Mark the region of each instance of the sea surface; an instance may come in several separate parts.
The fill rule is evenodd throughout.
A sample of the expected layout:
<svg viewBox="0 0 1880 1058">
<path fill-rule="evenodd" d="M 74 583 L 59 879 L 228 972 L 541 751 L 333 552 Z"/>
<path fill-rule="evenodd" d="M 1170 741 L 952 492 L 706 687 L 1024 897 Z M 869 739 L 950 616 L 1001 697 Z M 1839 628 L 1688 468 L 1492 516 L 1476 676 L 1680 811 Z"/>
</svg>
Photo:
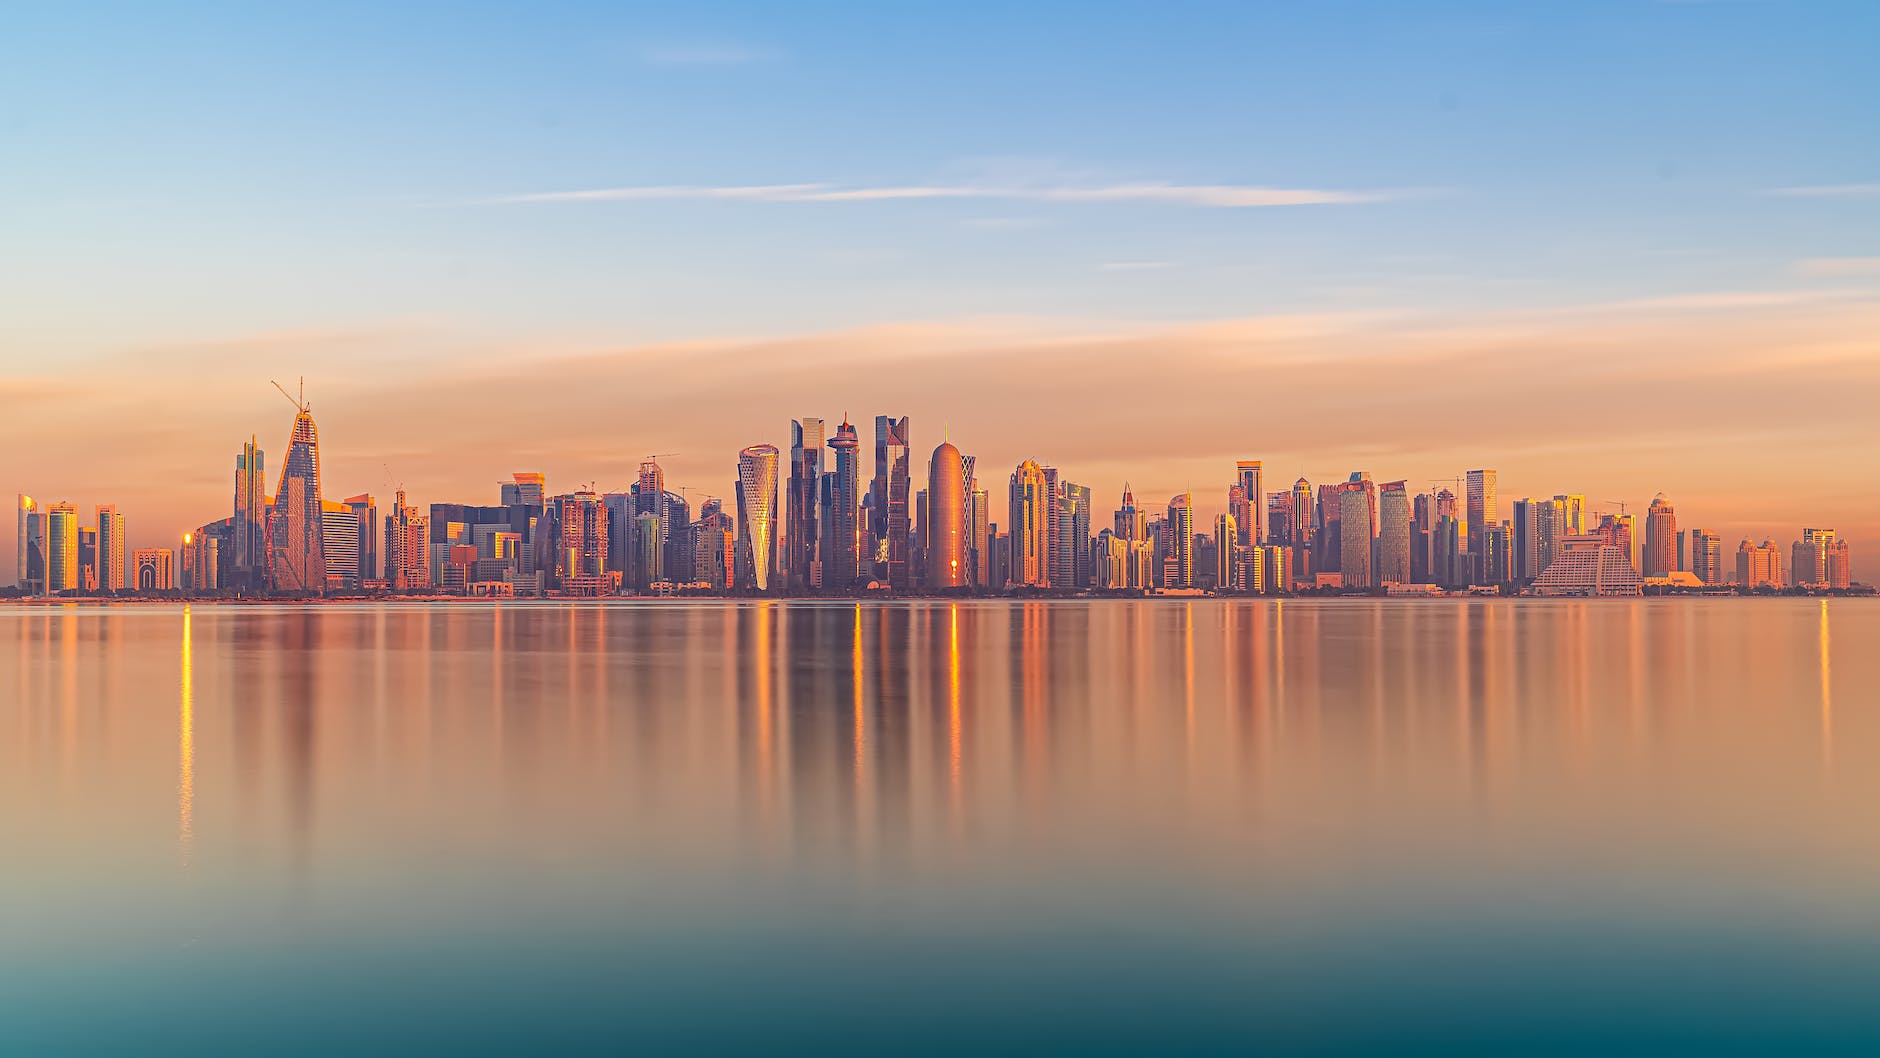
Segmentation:
<svg viewBox="0 0 1880 1058">
<path fill-rule="evenodd" d="M 1633 600 L 1262 601 L 523 604 L 0 608 L 0 1055 L 869 1053 L 1880 1054 L 1880 604 L 1863 600 Z"/>
</svg>

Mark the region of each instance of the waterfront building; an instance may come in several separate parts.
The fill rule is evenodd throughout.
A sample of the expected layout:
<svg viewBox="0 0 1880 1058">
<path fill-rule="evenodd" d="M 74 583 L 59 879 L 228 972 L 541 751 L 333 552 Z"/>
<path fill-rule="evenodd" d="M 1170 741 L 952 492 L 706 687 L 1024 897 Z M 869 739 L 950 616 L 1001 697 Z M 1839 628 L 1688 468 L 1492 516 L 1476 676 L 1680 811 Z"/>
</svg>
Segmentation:
<svg viewBox="0 0 1880 1058">
<path fill-rule="evenodd" d="M 922 548 L 926 564 L 924 583 L 927 591 L 957 591 L 968 586 L 972 580 L 966 552 L 967 539 L 965 467 L 962 455 L 949 441 L 943 441 L 931 454 L 926 508 L 922 521 L 926 536 Z M 1014 504 L 1017 500 L 1016 475 L 1014 481 Z"/>
<path fill-rule="evenodd" d="M 1094 552 L 1095 560 L 1095 585 L 1098 589 L 1113 591 L 1131 588 L 1129 567 L 1130 557 L 1130 542 L 1117 535 L 1113 529 L 1105 528 L 1098 534 Z"/>
<path fill-rule="evenodd" d="M 17 532 L 17 585 L 22 592 L 29 595 L 43 594 L 45 587 L 45 568 L 43 516 L 34 498 L 24 494 L 17 494 L 18 527 Z"/>
<path fill-rule="evenodd" d="M 1556 558 L 1536 579 L 1531 588 L 1534 594 L 1545 596 L 1586 597 L 1613 597 L 1636 596 L 1642 594 L 1642 584 L 1628 550 L 1612 544 L 1609 537 L 1596 534 L 1566 534 L 1559 539 Z"/>
<path fill-rule="evenodd" d="M 968 546 L 968 562 L 973 586 L 982 589 L 996 586 L 992 580 L 991 557 L 994 524 L 990 522 L 990 500 L 988 490 L 971 487 L 967 517 L 969 529 Z"/>
<path fill-rule="evenodd" d="M 1537 539 L 1538 559 L 1533 569 L 1533 575 L 1538 576 L 1551 562 L 1558 552 L 1558 541 L 1569 533 L 1565 502 L 1556 498 L 1537 502 L 1535 515 L 1536 521 L 1535 534 Z"/>
<path fill-rule="evenodd" d="M 266 530 L 267 501 L 264 452 L 258 448 L 258 437 L 251 436 L 236 460 L 232 522 L 233 566 L 236 578 L 246 587 L 258 587 L 265 582 L 268 557 Z"/>
<path fill-rule="evenodd" d="M 1467 538 L 1467 549 L 1471 552 L 1477 551 L 1482 534 L 1490 526 L 1499 524 L 1500 518 L 1497 488 L 1497 471 L 1493 469 L 1468 470 L 1465 478 L 1466 496 L 1466 511 L 1462 522 Z"/>
<path fill-rule="evenodd" d="M 274 591 L 287 594 L 317 595 L 325 592 L 327 567 L 324 556 L 323 517 L 318 432 L 305 399 L 296 402 L 297 412 L 273 505 L 268 514 L 267 580 Z"/>
<path fill-rule="evenodd" d="M 78 578 L 81 592 L 94 593 L 99 592 L 98 546 L 98 529 L 81 526 L 78 533 Z"/>
<path fill-rule="evenodd" d="M 1693 528 L 1689 535 L 1690 571 L 1705 585 L 1714 585 L 1726 583 L 1723 569 L 1720 534 L 1700 528 Z"/>
<path fill-rule="evenodd" d="M 1783 573 L 1780 553 L 1773 541 L 1765 539 L 1760 545 L 1754 545 L 1746 538 L 1740 543 L 1737 555 L 1737 571 L 1736 582 L 1741 588 L 1753 591 L 1766 588 L 1780 590 L 1784 585 Z"/>
<path fill-rule="evenodd" d="M 1225 592 L 1242 590 L 1242 574 L 1239 557 L 1247 547 L 1240 542 L 1241 537 L 1235 517 L 1231 512 L 1217 516 L 1214 540 L 1216 567 L 1214 577 L 1216 590 Z"/>
<path fill-rule="evenodd" d="M 1089 487 L 1066 481 L 1059 484 L 1056 501 L 1059 509 L 1056 545 L 1053 550 L 1054 564 L 1052 582 L 1056 587 L 1070 589 L 1088 587 L 1090 582 L 1090 532 L 1093 492 Z"/>
<path fill-rule="evenodd" d="M 1013 586 L 1037 588 L 1049 587 L 1049 512 L 1054 506 L 1044 468 L 1029 459 L 1018 464 L 1010 480 L 1008 512 L 1008 533 L 1011 539 L 1010 573 Z"/>
<path fill-rule="evenodd" d="M 1797 587 L 1825 587 L 1828 583 L 1827 559 L 1829 550 L 1836 540 L 1835 529 L 1803 528 L 1800 539 L 1792 543 L 1788 582 Z"/>
<path fill-rule="evenodd" d="M 354 522 L 357 541 L 357 559 L 356 568 L 351 578 L 351 586 L 356 590 L 369 581 L 377 580 L 380 575 L 380 535 L 377 531 L 378 519 L 375 499 L 369 494 L 360 494 L 343 501 L 344 511 L 343 517 L 349 517 Z"/>
<path fill-rule="evenodd" d="M 134 590 L 146 593 L 174 590 L 175 585 L 174 552 L 167 548 L 146 548 L 133 551 L 131 564 L 134 578 Z"/>
<path fill-rule="evenodd" d="M 1367 489 L 1368 481 L 1354 480 L 1343 484 L 1338 491 L 1340 548 L 1339 570 L 1342 584 L 1346 589 L 1369 589 L 1375 586 L 1373 575 L 1373 557 L 1374 537 L 1372 531 L 1371 495 Z"/>
<path fill-rule="evenodd" d="M 791 464 L 788 492 L 787 530 L 785 535 L 789 587 L 794 591 L 805 591 L 814 586 L 820 564 L 818 537 L 818 510 L 823 466 L 824 420 L 806 417 L 792 421 Z"/>
<path fill-rule="evenodd" d="M 738 535 L 741 542 L 738 583 L 749 590 L 761 593 L 770 592 L 778 563 L 777 546 L 778 483 L 780 452 L 773 444 L 757 444 L 740 450 L 736 501 L 738 513 Z"/>
<path fill-rule="evenodd" d="M 1824 583 L 1827 588 L 1837 590 L 1847 590 L 1852 586 L 1851 571 L 1851 558 L 1849 542 L 1844 539 L 1836 539 L 1826 544 L 1824 563 Z"/>
<path fill-rule="evenodd" d="M 1381 484 L 1378 490 L 1378 530 L 1373 575 L 1376 585 L 1412 583 L 1412 560 L 1411 506 L 1405 480 Z"/>
<path fill-rule="evenodd" d="M 1258 506 L 1264 494 L 1263 462 L 1259 460 L 1241 460 L 1236 463 L 1236 480 L 1249 506 L 1246 510 L 1234 512 L 1237 522 L 1237 530 L 1243 538 L 1238 542 L 1242 546 L 1259 546 L 1265 542 L 1263 522 L 1256 515 Z"/>
<path fill-rule="evenodd" d="M 875 421 L 875 470 L 870 492 L 872 502 L 870 532 L 874 544 L 869 549 L 870 555 L 882 555 L 882 578 L 897 591 L 907 591 L 911 586 L 910 552 L 911 544 L 909 505 L 911 483 L 909 418 L 878 415 Z"/>
<path fill-rule="evenodd" d="M 833 457 L 833 467 L 827 476 L 825 491 L 826 508 L 820 529 L 820 541 L 822 549 L 823 589 L 831 593 L 848 592 L 861 575 L 861 543 L 858 519 L 860 508 L 860 458 L 858 433 L 845 417 L 829 444 Z"/>
<path fill-rule="evenodd" d="M 96 507 L 97 557 L 98 581 L 96 590 L 107 593 L 122 591 L 126 585 L 126 551 L 125 520 L 114 505 L 108 504 Z"/>
<path fill-rule="evenodd" d="M 1165 560 L 1164 587 L 1190 589 L 1195 586 L 1194 523 L 1194 506 L 1192 493 L 1184 492 L 1172 497 L 1168 503 L 1165 524 L 1169 544 Z"/>
<path fill-rule="evenodd" d="M 1529 583 L 1538 573 L 1541 567 L 1542 542 L 1540 536 L 1542 502 L 1524 497 L 1513 504 L 1509 544 L 1509 579 L 1518 585 Z"/>
<path fill-rule="evenodd" d="M 413 505 L 408 504 L 405 491 L 401 487 L 395 491 L 394 505 L 385 522 L 384 577 L 394 591 L 418 591 L 427 589 L 432 585 L 430 554 L 430 532 L 428 519 Z"/>
<path fill-rule="evenodd" d="M 1647 512 L 1641 564 L 1643 576 L 1647 578 L 1664 578 L 1678 568 L 1676 553 L 1677 522 L 1674 508 L 1662 492 L 1652 499 Z"/>
<path fill-rule="evenodd" d="M 1588 508 L 1585 496 L 1580 494 L 1556 494 L 1552 499 L 1561 504 L 1564 521 L 1564 535 L 1582 535 L 1588 532 L 1587 521 Z"/>
<path fill-rule="evenodd" d="M 78 540 L 79 520 L 76 506 L 68 502 L 52 504 L 47 510 L 45 523 L 46 575 L 47 594 L 56 594 L 79 591 L 81 587 L 78 571 Z"/>
<path fill-rule="evenodd" d="M 325 564 L 325 590 L 329 592 L 357 592 L 362 588 L 361 565 L 361 552 L 367 550 L 363 544 L 358 514 L 349 502 L 323 501 L 322 542 Z M 370 539 L 372 534 L 368 531 L 364 539 Z M 192 580 L 193 587 L 201 586 Z"/>
<path fill-rule="evenodd" d="M 1312 570 L 1316 573 L 1339 573 L 1343 554 L 1340 522 L 1342 513 L 1341 502 L 1342 484 L 1321 484 L 1317 489 L 1316 508 L 1316 521 L 1312 534 Z"/>
</svg>

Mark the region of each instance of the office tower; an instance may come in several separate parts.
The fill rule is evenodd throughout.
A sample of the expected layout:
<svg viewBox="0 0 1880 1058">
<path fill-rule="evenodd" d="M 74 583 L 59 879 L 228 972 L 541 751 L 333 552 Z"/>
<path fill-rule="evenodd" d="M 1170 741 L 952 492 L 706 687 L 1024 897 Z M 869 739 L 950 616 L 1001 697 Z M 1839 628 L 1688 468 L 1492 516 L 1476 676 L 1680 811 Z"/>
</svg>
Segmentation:
<svg viewBox="0 0 1880 1058">
<path fill-rule="evenodd" d="M 1647 513 L 1641 571 L 1645 578 L 1666 578 L 1677 568 L 1676 555 L 1677 524 L 1674 508 L 1662 492 L 1652 499 Z"/>
<path fill-rule="evenodd" d="M 1429 493 L 1418 493 L 1411 502 L 1410 559 L 1410 573 L 1412 583 L 1427 584 L 1436 582 L 1431 575 L 1435 524 L 1435 497 Z"/>
<path fill-rule="evenodd" d="M 1125 483 L 1121 504 L 1114 516 L 1114 531 L 1117 536 L 1128 541 L 1139 541 L 1147 538 L 1146 513 L 1137 508 L 1129 484 Z"/>
<path fill-rule="evenodd" d="M 989 521 L 990 511 L 989 490 L 973 488 L 967 512 L 969 529 L 968 544 L 968 560 L 972 575 L 971 582 L 977 589 L 993 588 L 991 562 L 993 523 Z"/>
<path fill-rule="evenodd" d="M 736 565 L 735 537 L 732 518 L 720 509 L 703 515 L 690 527 L 694 548 L 694 581 L 718 592 L 730 589 Z"/>
<path fill-rule="evenodd" d="M 427 590 L 431 585 L 430 532 L 428 519 L 413 505 L 408 504 L 405 491 L 401 488 L 396 490 L 392 509 L 385 519 L 385 545 L 383 551 L 383 577 L 394 591 Z"/>
<path fill-rule="evenodd" d="M 818 497 L 823 470 L 823 444 L 824 424 L 822 419 L 806 417 L 792 422 L 791 466 L 788 491 L 787 529 L 785 537 L 788 558 L 787 567 L 789 587 L 802 592 L 811 586 L 812 564 L 818 564 L 817 517 Z"/>
<path fill-rule="evenodd" d="M 776 542 L 778 503 L 778 479 L 780 452 L 773 444 L 759 444 L 744 448 L 739 454 L 739 473 L 737 489 L 738 533 L 743 543 L 739 584 L 760 594 L 770 591 L 778 564 Z"/>
<path fill-rule="evenodd" d="M 556 497 L 552 501 L 559 544 L 556 556 L 555 572 L 557 585 L 564 593 L 586 595 L 605 594 L 611 587 L 607 564 L 609 541 L 607 507 L 596 492 L 584 490 Z"/>
<path fill-rule="evenodd" d="M 1057 568 L 1060 537 L 1060 521 L 1061 507 L 1057 500 L 1061 495 L 1061 483 L 1058 471 L 1055 467 L 1046 465 L 1041 468 L 1046 484 L 1045 520 L 1046 526 L 1045 578 L 1052 588 L 1065 588 L 1064 577 Z"/>
<path fill-rule="evenodd" d="M 1833 539 L 1825 545 L 1824 582 L 1826 587 L 1833 590 L 1846 590 L 1852 587 L 1851 572 L 1851 557 L 1849 541 L 1842 539 Z"/>
<path fill-rule="evenodd" d="M 126 564 L 125 520 L 114 505 L 99 505 L 96 509 L 98 591 L 109 593 L 125 589 Z"/>
<path fill-rule="evenodd" d="M 1431 582 L 1450 588 L 1466 587 L 1470 581 L 1469 556 L 1462 548 L 1462 526 L 1453 514 L 1438 514 L 1432 546 Z"/>
<path fill-rule="evenodd" d="M 232 523 L 232 566 L 235 577 L 249 587 L 260 586 L 265 580 L 268 546 L 266 531 L 267 502 L 264 452 L 258 448 L 257 438 L 251 436 L 236 461 Z"/>
<path fill-rule="evenodd" d="M 357 513 L 350 503 L 326 500 L 323 504 L 322 537 L 325 565 L 325 590 L 332 592 L 358 592 L 362 586 L 360 573 L 361 553 L 366 550 Z"/>
<path fill-rule="evenodd" d="M 1054 553 L 1053 586 L 1064 589 L 1075 589 L 1088 586 L 1090 578 L 1090 530 L 1093 493 L 1089 487 L 1066 481 L 1059 485 L 1057 501 L 1059 506 L 1058 537 Z"/>
<path fill-rule="evenodd" d="M 1340 539 L 1339 570 L 1343 587 L 1350 589 L 1369 589 L 1375 585 L 1372 566 L 1374 539 L 1371 530 L 1371 498 L 1363 481 L 1348 481 L 1338 488 L 1339 516 L 1337 522 Z"/>
<path fill-rule="evenodd" d="M 268 512 L 267 575 L 273 591 L 290 594 L 321 594 L 325 589 L 326 565 L 323 550 L 323 514 L 317 429 L 305 399 L 295 401 L 297 413 L 272 508 Z"/>
<path fill-rule="evenodd" d="M 1736 583 L 1745 590 L 1781 589 L 1784 584 L 1780 553 L 1773 541 L 1765 539 L 1760 545 L 1753 546 L 1747 538 L 1740 543 L 1737 555 L 1737 570 Z"/>
<path fill-rule="evenodd" d="M 19 589 L 29 595 L 43 594 L 46 586 L 45 565 L 44 515 L 33 498 L 20 493 L 17 498 L 18 504 L 17 565 Z"/>
<path fill-rule="evenodd" d="M 1500 518 L 1497 490 L 1497 471 L 1493 469 L 1469 470 L 1466 475 L 1466 513 L 1463 519 L 1468 539 L 1468 551 L 1477 552 L 1481 535 L 1489 526 L 1499 524 Z"/>
<path fill-rule="evenodd" d="M 1249 526 L 1250 521 L 1257 520 L 1255 512 L 1259 505 L 1247 496 L 1243 486 L 1237 483 L 1228 488 L 1226 510 L 1235 521 L 1237 537 L 1234 545 L 1239 548 L 1247 547 L 1253 531 Z"/>
<path fill-rule="evenodd" d="M 1379 526 L 1373 575 L 1378 585 L 1411 583 L 1411 504 L 1405 481 L 1383 483 L 1378 490 L 1378 514 Z"/>
<path fill-rule="evenodd" d="M 1296 549 L 1303 549 L 1311 546 L 1314 526 L 1313 489 L 1307 478 L 1302 477 L 1295 482 L 1291 492 L 1291 530 L 1288 542 Z"/>
<path fill-rule="evenodd" d="M 910 473 L 910 433 L 908 416 L 897 419 L 879 414 L 875 421 L 875 468 L 870 490 L 872 504 L 869 534 L 874 540 L 868 549 L 870 556 L 886 553 L 884 579 L 898 592 L 910 588 L 909 551 L 912 543 L 909 523 Z"/>
<path fill-rule="evenodd" d="M 1011 582 L 1017 587 L 1050 587 L 1049 548 L 1050 512 L 1054 505 L 1044 468 L 1027 459 L 1019 464 L 1011 478 L 1009 496 L 1008 533 L 1011 539 Z"/>
<path fill-rule="evenodd" d="M 1250 503 L 1256 510 L 1264 494 L 1263 465 L 1262 460 L 1243 460 L 1237 462 L 1236 480 Z M 1243 546 L 1261 546 L 1264 542 L 1264 527 L 1258 518 L 1252 517 L 1253 511 L 1244 513 L 1236 511 L 1237 529 L 1245 538 L 1242 542 Z"/>
<path fill-rule="evenodd" d="M 366 581 L 379 579 L 380 547 L 379 535 L 376 531 L 378 520 L 375 500 L 368 494 L 362 494 L 346 499 L 343 504 L 345 511 L 343 516 L 350 517 L 355 524 L 358 552 L 356 570 L 351 579 L 353 588 L 361 587 Z"/>
<path fill-rule="evenodd" d="M 131 565 L 134 590 L 141 592 L 169 591 L 175 588 L 175 571 L 174 552 L 167 548 L 136 549 L 132 554 Z"/>
<path fill-rule="evenodd" d="M 1639 596 L 1642 590 L 1640 579 L 1627 550 L 1612 544 L 1609 538 L 1598 533 L 1584 534 L 1568 533 L 1558 539 L 1555 558 L 1532 583 L 1531 590 L 1541 596 L 1588 597 Z"/>
<path fill-rule="evenodd" d="M 79 591 L 81 586 L 78 570 L 78 540 L 79 520 L 76 507 L 67 501 L 51 505 L 47 512 L 45 522 L 46 580 L 48 594 Z"/>
<path fill-rule="evenodd" d="M 1558 552 L 1558 542 L 1568 534 L 1565 502 L 1556 498 L 1536 502 L 1536 534 L 1538 556 L 1533 572 L 1536 576 L 1550 564 Z"/>
<path fill-rule="evenodd" d="M 1586 522 L 1587 505 L 1585 496 L 1578 494 L 1557 494 L 1552 498 L 1561 504 L 1563 515 L 1564 535 L 1584 535 L 1589 531 Z"/>
<path fill-rule="evenodd" d="M 1540 512 L 1543 502 L 1524 497 L 1513 504 L 1509 549 L 1510 580 L 1522 585 L 1539 575 L 1542 551 L 1540 534 L 1541 524 Z"/>
<path fill-rule="evenodd" d="M 500 503 L 504 506 L 529 506 L 540 508 L 544 506 L 546 497 L 545 474 L 538 472 L 517 472 L 512 475 L 512 482 L 501 483 Z"/>
<path fill-rule="evenodd" d="M 1241 536 L 1234 516 L 1231 512 L 1217 515 L 1214 540 L 1216 565 L 1214 581 L 1217 591 L 1239 591 L 1242 586 L 1237 556 L 1246 545 L 1240 544 Z"/>
<path fill-rule="evenodd" d="M 926 536 L 922 548 L 926 563 L 925 588 L 929 591 L 952 591 L 966 587 L 970 582 L 966 551 L 965 473 L 964 460 L 956 447 L 945 441 L 932 451 L 926 509 L 922 521 Z"/>
<path fill-rule="evenodd" d="M 1113 529 L 1107 528 L 1098 533 L 1094 554 L 1095 586 L 1101 590 L 1120 590 L 1129 587 L 1129 542 L 1117 535 Z"/>
<path fill-rule="evenodd" d="M 860 504 L 860 457 L 858 432 L 845 418 L 828 444 L 833 454 L 833 467 L 828 476 L 826 492 L 827 514 L 820 528 L 824 590 L 828 592 L 847 592 L 859 578 L 861 553 L 858 515 Z"/>
<path fill-rule="evenodd" d="M 1165 571 L 1164 586 L 1174 588 L 1190 588 L 1194 586 L 1196 572 L 1193 546 L 1194 534 L 1194 506 L 1192 493 L 1185 492 L 1173 496 L 1168 503 L 1166 521 L 1168 537 L 1168 549 L 1165 558 L 1165 570 L 1174 573 L 1171 580 Z"/>
<path fill-rule="evenodd" d="M 1343 552 L 1341 536 L 1342 494 L 1343 486 L 1338 484 L 1323 484 L 1318 487 L 1316 506 L 1317 522 L 1313 530 L 1313 550 L 1312 567 L 1315 573 L 1340 572 Z"/>
<path fill-rule="evenodd" d="M 1267 541 L 1280 546 L 1290 546 L 1293 530 L 1293 493 L 1289 490 L 1269 494 L 1265 501 L 1264 511 L 1260 512 L 1260 503 L 1254 503 L 1255 511 L 1264 518 Z"/>
<path fill-rule="evenodd" d="M 1798 587 L 1816 587 L 1828 584 L 1827 568 L 1828 553 L 1837 536 L 1833 529 L 1803 528 L 1801 538 L 1792 544 L 1788 582 Z"/>
<path fill-rule="evenodd" d="M 1481 547 L 1470 557 L 1478 573 L 1477 582 L 1482 585 L 1500 585 L 1506 583 L 1511 576 L 1510 533 L 1506 522 L 1485 526 L 1479 538 Z"/>
<path fill-rule="evenodd" d="M 1690 530 L 1690 570 L 1699 580 L 1708 585 L 1725 584 L 1722 562 L 1721 541 L 1720 534 L 1699 528 Z"/>
<path fill-rule="evenodd" d="M 89 593 L 98 593 L 100 581 L 98 565 L 98 532 L 96 528 L 81 526 L 78 532 L 78 578 L 80 590 Z"/>
<path fill-rule="evenodd" d="M 695 580 L 693 566 L 695 550 L 690 534 L 692 525 L 690 506 L 683 494 L 669 490 L 664 493 L 661 520 L 664 542 L 662 546 L 662 572 L 664 580 L 677 584 L 689 583 Z"/>
<path fill-rule="evenodd" d="M 1629 514 L 1612 515 L 1608 514 L 1602 516 L 1594 534 L 1606 539 L 1611 545 L 1624 549 L 1630 562 L 1634 553 L 1633 521 Z"/>
</svg>

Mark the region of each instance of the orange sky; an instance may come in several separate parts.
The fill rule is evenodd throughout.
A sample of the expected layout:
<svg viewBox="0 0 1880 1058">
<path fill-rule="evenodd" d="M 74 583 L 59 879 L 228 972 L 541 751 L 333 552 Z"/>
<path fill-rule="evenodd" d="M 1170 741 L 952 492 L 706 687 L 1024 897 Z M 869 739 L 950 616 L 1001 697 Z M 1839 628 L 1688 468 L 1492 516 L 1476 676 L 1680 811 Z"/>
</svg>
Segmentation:
<svg viewBox="0 0 1880 1058">
<path fill-rule="evenodd" d="M 1476 466 L 1498 467 L 1504 507 L 1518 496 L 1572 492 L 1642 508 L 1661 489 L 1675 502 L 1681 525 L 1720 528 L 1730 549 L 1745 534 L 1787 544 L 1804 524 L 1838 528 L 1854 541 L 1856 574 L 1871 577 L 1880 516 L 1869 459 L 1880 447 L 1873 405 L 1880 388 L 1880 302 L 1857 290 L 1662 299 L 1436 318 L 1397 313 L 1237 319 L 1182 326 L 1020 319 L 917 322 L 822 334 L 640 346 L 489 341 L 436 321 L 395 321 L 352 328 L 180 341 L 0 381 L 0 443 L 6 482 L 47 502 L 119 503 L 134 547 L 166 543 L 186 529 L 229 513 L 234 453 L 256 432 L 275 475 L 293 412 L 267 382 L 303 374 L 322 438 L 326 495 L 333 499 L 403 481 L 415 501 L 495 502 L 497 482 L 516 470 L 545 470 L 552 488 L 628 485 L 643 454 L 662 451 L 669 483 L 729 497 L 737 449 L 763 440 L 785 447 L 792 416 L 852 417 L 869 442 L 875 413 L 911 414 L 920 488 L 927 454 L 944 431 L 978 462 L 1002 522 L 1004 477 L 1019 459 L 1035 458 L 1096 489 L 1099 526 L 1128 479 L 1145 506 L 1192 488 L 1210 528 L 1239 458 L 1264 458 L 1271 491 L 1303 475 L 1318 483 L 1366 469 L 1377 481 L 1407 478 L 1417 490 Z"/>
</svg>

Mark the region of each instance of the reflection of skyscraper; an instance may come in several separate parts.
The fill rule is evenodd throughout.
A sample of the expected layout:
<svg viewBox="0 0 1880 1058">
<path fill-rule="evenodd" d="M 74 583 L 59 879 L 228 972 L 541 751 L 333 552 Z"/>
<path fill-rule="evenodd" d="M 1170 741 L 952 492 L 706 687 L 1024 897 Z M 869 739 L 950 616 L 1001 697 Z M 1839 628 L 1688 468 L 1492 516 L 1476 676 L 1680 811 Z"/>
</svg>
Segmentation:
<svg viewBox="0 0 1880 1058">
<path fill-rule="evenodd" d="M 1016 586 L 1049 587 L 1049 510 L 1053 505 L 1044 470 L 1035 461 L 1027 460 L 1019 464 L 1011 478 L 1009 496 L 1008 532 L 1011 541 L 1010 581 Z"/>
<path fill-rule="evenodd" d="M 844 418 L 829 445 L 835 459 L 828 486 L 828 516 L 821 528 L 824 591 L 847 592 L 857 580 L 860 567 L 860 534 L 857 522 L 860 503 L 860 460 L 858 431 Z"/>
<path fill-rule="evenodd" d="M 770 591 L 777 564 L 775 542 L 778 480 L 780 453 L 774 445 L 761 444 L 744 448 L 739 455 L 739 475 L 737 493 L 739 552 L 742 568 L 737 576 L 740 585 L 760 593 Z"/>
<path fill-rule="evenodd" d="M 264 453 L 258 447 L 256 438 L 245 444 L 236 462 L 234 507 L 232 524 L 234 572 L 237 578 L 250 587 L 261 581 L 266 569 L 268 545 L 265 535 L 265 520 L 267 507 Z"/>
<path fill-rule="evenodd" d="M 125 521 L 114 505 L 101 505 L 96 508 L 97 539 L 98 591 L 113 592 L 124 590 L 126 583 Z"/>
<path fill-rule="evenodd" d="M 967 564 L 964 461 L 958 449 L 945 441 L 931 454 L 928 505 L 923 525 L 927 535 L 923 548 L 927 562 L 926 588 L 931 591 L 956 590 L 967 586 L 973 580 Z"/>
<path fill-rule="evenodd" d="M 300 403 L 270 518 L 268 569 L 270 583 L 276 592 L 317 595 L 325 591 L 326 573 L 322 529 L 323 517 L 317 428 L 304 401 Z"/>
<path fill-rule="evenodd" d="M 792 422 L 791 469 L 789 482 L 786 542 L 789 557 L 787 565 L 789 584 L 792 590 L 802 591 L 812 586 L 812 566 L 818 562 L 817 518 L 818 496 L 822 474 L 824 423 L 822 419 L 806 417 Z"/>
</svg>

